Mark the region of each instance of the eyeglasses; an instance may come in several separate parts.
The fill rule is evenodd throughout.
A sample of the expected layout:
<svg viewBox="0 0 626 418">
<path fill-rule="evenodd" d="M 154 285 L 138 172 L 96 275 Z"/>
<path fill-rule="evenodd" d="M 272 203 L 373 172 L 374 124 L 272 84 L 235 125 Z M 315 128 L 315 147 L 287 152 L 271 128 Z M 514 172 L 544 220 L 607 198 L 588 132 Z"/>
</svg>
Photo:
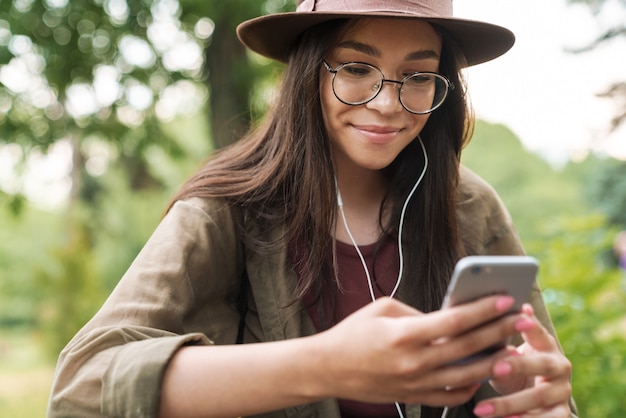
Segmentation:
<svg viewBox="0 0 626 418">
<path fill-rule="evenodd" d="M 385 79 L 384 75 L 380 69 L 370 64 L 358 62 L 351 62 L 342 64 L 333 69 L 324 59 L 324 65 L 327 71 L 333 74 L 332 85 L 333 91 L 338 100 L 345 104 L 354 106 L 367 103 L 375 98 L 380 92 L 385 82 L 394 83 L 399 85 L 398 93 L 400 102 L 407 111 L 414 114 L 426 114 L 430 113 L 442 105 L 450 91 L 454 89 L 454 84 L 442 75 L 432 72 L 418 72 L 410 74 L 399 81 L 395 80 Z"/>
</svg>

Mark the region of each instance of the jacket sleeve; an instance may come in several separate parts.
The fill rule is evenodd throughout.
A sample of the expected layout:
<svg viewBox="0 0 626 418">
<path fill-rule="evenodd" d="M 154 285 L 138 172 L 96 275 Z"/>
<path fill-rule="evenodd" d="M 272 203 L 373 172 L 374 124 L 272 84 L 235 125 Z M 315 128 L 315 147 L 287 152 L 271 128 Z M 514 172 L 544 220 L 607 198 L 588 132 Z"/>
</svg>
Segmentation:
<svg viewBox="0 0 626 418">
<path fill-rule="evenodd" d="M 169 360 L 180 347 L 189 344 L 208 344 L 234 341 L 238 316 L 235 304 L 243 263 L 242 250 L 238 239 L 237 216 L 223 201 L 215 200 L 192 199 L 184 202 L 177 202 L 162 221 L 98 313 L 81 329 L 60 354 L 54 379 L 48 410 L 48 417 L 136 416 L 151 417 L 157 415 L 162 377 Z"/>
<path fill-rule="evenodd" d="M 521 241 L 513 224 L 511 217 L 506 208 L 494 189 L 478 176 L 465 167 L 461 167 L 461 179 L 457 204 L 457 212 L 461 229 L 461 234 L 469 254 L 486 255 L 521 255 L 525 254 Z M 529 300 L 539 320 L 556 339 L 556 333 L 548 311 L 544 303 L 539 286 L 536 282 L 530 294 Z M 475 395 L 475 402 L 499 395 L 489 384 L 484 384 Z M 519 345 L 524 341 L 518 336 L 512 340 L 512 344 Z M 572 418 L 577 416 L 573 398 L 570 403 L 573 412 Z M 458 411 L 460 417 L 465 415 Z"/>
</svg>

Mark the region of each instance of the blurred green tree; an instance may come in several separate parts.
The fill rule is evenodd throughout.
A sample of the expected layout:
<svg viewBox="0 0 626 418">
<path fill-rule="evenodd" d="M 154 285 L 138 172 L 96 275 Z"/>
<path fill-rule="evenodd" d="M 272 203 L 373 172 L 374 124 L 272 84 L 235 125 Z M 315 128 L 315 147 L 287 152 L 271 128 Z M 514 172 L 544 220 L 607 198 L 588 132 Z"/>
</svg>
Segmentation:
<svg viewBox="0 0 626 418">
<path fill-rule="evenodd" d="M 222 146 L 232 142 L 238 138 L 247 130 L 252 119 L 259 116 L 265 109 L 262 102 L 260 106 L 254 95 L 264 80 L 274 81 L 273 77 L 277 64 L 265 59 L 253 59 L 236 37 L 236 26 L 243 21 L 263 14 L 294 10 L 295 0 L 268 0 L 264 1 L 238 0 L 221 1 L 217 0 L 179 0 L 186 15 L 183 20 L 195 21 L 197 16 L 210 16 L 214 27 L 213 32 L 205 51 L 205 73 L 210 87 L 209 108 L 211 123 L 211 135 L 216 146 Z"/>
<path fill-rule="evenodd" d="M 585 189 L 585 193 L 595 205 L 600 210 L 606 215 L 609 223 L 621 229 L 626 230 L 626 161 L 608 160 L 601 166 L 589 174 L 592 179 L 587 185 Z"/>
<path fill-rule="evenodd" d="M 268 12 L 293 8 L 292 2 L 285 0 L 139 0 L 9 0 L 0 2 L 0 143 L 19 147 L 23 168 L 32 155 L 45 153 L 61 143 L 71 153 L 70 190 L 65 211 L 64 241 L 54 252 L 58 266 L 41 268 L 40 283 L 50 291 L 45 310 L 47 321 L 62 343 L 99 307 L 102 282 L 113 281 L 103 276 L 108 269 L 99 264 L 96 248 L 111 231 L 134 229 L 133 225 L 121 223 L 115 229 L 105 224 L 104 204 L 117 190 L 108 189 L 114 182 L 105 179 L 105 173 L 114 172 L 119 179 L 119 167 L 130 193 L 121 193 L 136 198 L 145 190 L 164 191 L 170 184 L 162 163 L 167 160 L 188 159 L 198 162 L 202 157 L 169 126 L 176 118 L 206 109 L 212 136 L 194 131 L 195 141 L 223 145 L 236 138 L 228 132 L 240 134 L 250 123 L 248 106 L 253 86 L 273 71 L 274 65 L 252 57 L 237 41 L 234 28 L 242 20 Z M 8 190 L 0 184 L 0 199 L 17 214 L 25 207 L 20 187 Z"/>
<path fill-rule="evenodd" d="M 152 183 L 145 160 L 146 148 L 158 146 L 173 154 L 181 151 L 161 127 L 160 122 L 170 120 L 178 113 L 192 111 L 204 103 L 210 85 L 213 123 L 216 129 L 239 117 L 245 124 L 249 93 L 256 80 L 265 75 L 252 69 L 244 49 L 237 41 L 234 30 L 236 23 L 264 12 L 265 3 L 252 0 L 209 1 L 189 0 L 149 0 L 128 2 L 124 0 L 15 0 L 0 2 L 0 141 L 20 144 L 27 152 L 35 147 L 45 149 L 60 140 L 70 141 L 75 152 L 75 166 L 84 167 L 96 147 L 94 143 L 106 143 L 120 162 L 126 166 L 132 184 L 139 189 Z M 268 7 L 275 9 L 285 6 L 285 2 L 270 1 Z M 78 194 L 81 176 L 78 172 L 74 179 Z"/>
</svg>

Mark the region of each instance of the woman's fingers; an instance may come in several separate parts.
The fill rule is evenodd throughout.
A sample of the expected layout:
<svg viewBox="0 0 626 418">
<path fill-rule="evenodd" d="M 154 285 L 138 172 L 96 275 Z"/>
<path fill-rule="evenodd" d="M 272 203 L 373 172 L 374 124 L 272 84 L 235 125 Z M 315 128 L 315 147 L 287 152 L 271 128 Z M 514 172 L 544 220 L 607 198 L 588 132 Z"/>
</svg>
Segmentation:
<svg viewBox="0 0 626 418">
<path fill-rule="evenodd" d="M 422 340 L 430 341 L 434 341 L 464 334 L 469 331 L 504 315 L 514 303 L 514 299 L 509 296 L 489 296 L 473 302 L 444 309 L 430 313 L 424 317 L 424 320 L 416 321 L 412 321 L 408 317 L 405 325 L 407 335 L 419 335 Z"/>
<path fill-rule="evenodd" d="M 568 359 L 559 353 L 537 353 L 530 355 L 514 356 L 508 357 L 497 362 L 494 367 L 494 378 L 501 378 L 514 375 L 522 375 L 530 377 L 537 376 L 544 380 L 565 378 L 569 380 L 571 373 L 571 364 Z"/>
<path fill-rule="evenodd" d="M 555 339 L 539 321 L 533 316 L 529 316 L 519 321 L 516 325 L 526 343 L 520 348 L 521 354 L 507 357 L 496 363 L 494 367 L 494 377 L 506 377 L 504 373 L 497 373 L 498 369 L 507 371 L 509 375 L 524 375 L 530 377 L 536 376 L 546 380 L 564 377 L 570 379 L 572 366 L 570 362 L 562 353 Z M 522 310 L 526 314 L 533 315 L 532 308 L 529 305 Z"/>
<path fill-rule="evenodd" d="M 442 367 L 426 372 L 419 376 L 411 377 L 406 379 L 411 382 L 412 390 L 428 390 L 446 388 L 450 391 L 450 388 L 462 388 L 474 386 L 489 379 L 493 360 L 490 356 L 462 365 L 453 365 Z"/>
<path fill-rule="evenodd" d="M 534 325 L 529 324 L 520 331 L 526 343 L 535 350 L 543 352 L 559 351 L 557 343 L 554 337 L 549 333 L 545 327 L 543 327 L 535 316 L 531 304 L 525 304 L 522 309 L 522 312 L 529 317 L 528 321 L 534 322 Z"/>
<path fill-rule="evenodd" d="M 561 352 L 555 340 L 534 316 L 532 309 L 529 305 L 524 307 L 522 311 L 526 317 L 520 324 L 519 330 L 524 338 L 525 343 L 520 349 L 520 353 L 497 360 L 493 365 L 494 387 L 507 395 L 479 403 L 474 411 L 479 417 L 513 416 L 533 417 L 537 416 L 546 417 L 570 417 L 569 401 L 571 396 L 571 363 Z M 515 381 L 523 383 L 517 392 L 509 390 Z"/>
<path fill-rule="evenodd" d="M 571 387 L 567 378 L 563 380 L 543 383 L 531 388 L 507 396 L 492 398 L 486 401 L 481 402 L 475 407 L 474 412 L 477 416 L 486 418 L 506 416 L 516 416 L 533 417 L 535 416 L 561 418 L 569 418 L 570 414 L 570 410 L 568 404 L 571 392 Z"/>
<path fill-rule="evenodd" d="M 380 402 L 397 401 L 428 403 L 432 405 L 451 405 L 464 402 L 475 392 L 477 383 L 490 378 L 494 357 L 489 356 L 467 364 L 455 365 L 451 363 L 487 348 L 500 344 L 517 331 L 516 323 L 525 317 L 521 314 L 506 314 L 514 300 L 507 296 L 492 296 L 467 304 L 425 314 L 396 300 L 382 298 L 351 315 L 337 325 L 321 335 L 325 344 L 330 344 L 328 352 L 334 353 L 329 359 L 328 386 L 336 386 L 335 392 L 347 398 L 376 400 Z M 348 345 L 353 348 L 348 351 L 342 350 Z"/>
<path fill-rule="evenodd" d="M 391 333 L 393 346 L 397 348 L 403 347 L 406 352 L 414 354 L 414 365 L 409 361 L 409 371 L 412 367 L 416 372 L 424 373 L 429 370 L 437 369 L 450 363 L 462 360 L 462 365 L 468 362 L 465 358 L 486 350 L 487 354 L 481 354 L 476 358 L 483 358 L 490 355 L 504 347 L 506 339 L 519 331 L 519 323 L 525 321 L 522 315 L 504 315 L 514 303 L 513 298 L 506 296 L 493 296 L 471 303 L 427 314 L 423 314 L 392 300 L 383 300 L 375 303 L 378 307 L 372 307 L 371 314 L 384 316 L 393 318 L 386 330 Z M 477 381 L 488 378 L 488 372 L 484 372 Z"/>
</svg>

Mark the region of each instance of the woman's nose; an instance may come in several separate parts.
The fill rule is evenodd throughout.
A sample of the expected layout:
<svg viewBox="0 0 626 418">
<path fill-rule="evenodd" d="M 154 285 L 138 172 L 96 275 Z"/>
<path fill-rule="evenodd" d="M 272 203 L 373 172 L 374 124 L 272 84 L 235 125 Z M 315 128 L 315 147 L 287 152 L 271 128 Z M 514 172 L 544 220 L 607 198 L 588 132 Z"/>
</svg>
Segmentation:
<svg viewBox="0 0 626 418">
<path fill-rule="evenodd" d="M 381 89 L 375 97 L 370 102 L 366 103 L 366 106 L 371 109 L 376 110 L 383 114 L 395 112 L 403 109 L 399 99 L 399 93 L 400 85 L 394 82 L 384 80 Z"/>
</svg>

